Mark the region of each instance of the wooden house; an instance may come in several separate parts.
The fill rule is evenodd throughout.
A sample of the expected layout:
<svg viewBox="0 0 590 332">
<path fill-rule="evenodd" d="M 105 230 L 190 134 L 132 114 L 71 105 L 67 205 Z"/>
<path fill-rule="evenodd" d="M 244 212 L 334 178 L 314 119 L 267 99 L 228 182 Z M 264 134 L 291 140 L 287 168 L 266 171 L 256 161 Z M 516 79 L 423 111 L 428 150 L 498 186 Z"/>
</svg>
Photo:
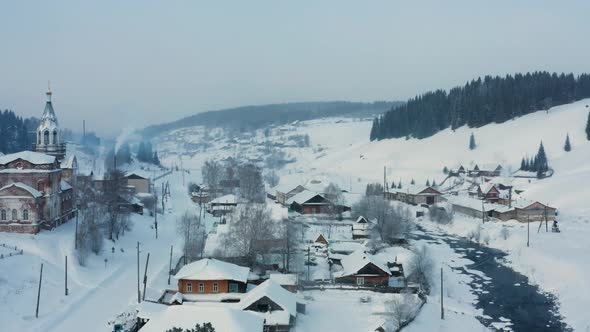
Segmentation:
<svg viewBox="0 0 590 332">
<path fill-rule="evenodd" d="M 224 293 L 245 293 L 250 269 L 248 268 L 214 259 L 206 258 L 183 266 L 180 270 L 174 277 L 178 282 L 178 291 L 184 294 L 201 294 Z"/>
<path fill-rule="evenodd" d="M 299 185 L 295 186 L 289 185 L 279 185 L 270 190 L 275 192 L 271 193 L 280 204 L 286 205 L 289 199 L 305 190 L 304 186 Z"/>
<path fill-rule="evenodd" d="M 135 194 L 142 193 L 151 193 L 151 184 L 150 177 L 142 171 L 134 171 L 132 172 L 128 172 L 125 176 L 128 185 L 133 186 Z"/>
<path fill-rule="evenodd" d="M 287 205 L 293 210 L 299 213 L 304 214 L 326 214 L 334 211 L 334 208 L 338 208 L 330 201 L 321 194 L 307 190 L 305 190 L 290 198 L 287 202 Z"/>
<path fill-rule="evenodd" d="M 238 204 L 238 197 L 232 194 L 228 195 L 222 196 L 210 201 L 207 211 L 211 214 L 215 216 L 221 216 L 233 212 L 233 210 Z"/>
<path fill-rule="evenodd" d="M 370 234 L 375 224 L 364 217 L 363 216 L 359 216 L 355 223 L 353 223 L 352 228 L 352 237 L 354 240 L 359 239 L 366 239 L 370 237 Z"/>
<path fill-rule="evenodd" d="M 297 315 L 297 302 L 295 294 L 286 290 L 277 283 L 271 280 L 267 280 L 255 287 L 243 296 L 239 303 L 242 310 L 255 313 L 264 319 L 265 331 L 272 332 L 289 332 L 294 325 Z"/>
<path fill-rule="evenodd" d="M 388 286 L 391 275 L 389 268 L 374 256 L 364 252 L 365 251 L 357 251 L 341 259 L 342 270 L 334 274 L 336 283 L 353 284 L 359 286 Z"/>
<path fill-rule="evenodd" d="M 319 243 L 324 245 L 328 245 L 328 240 L 322 235 L 324 234 L 320 234 L 316 239 L 314 242 L 315 243 Z"/>
<path fill-rule="evenodd" d="M 392 200 L 400 201 L 409 204 L 416 205 L 420 205 L 424 204 L 429 205 L 435 204 L 443 201 L 442 193 L 430 186 L 409 185 L 409 186 L 400 189 L 396 188 L 387 189 L 389 190 L 385 193 L 387 199 Z"/>
<path fill-rule="evenodd" d="M 293 273 L 289 274 L 275 273 L 271 273 L 269 276 L 269 280 L 270 280 L 278 284 L 285 289 L 293 293 L 297 293 L 298 283 L 298 278 L 297 274 Z"/>
</svg>

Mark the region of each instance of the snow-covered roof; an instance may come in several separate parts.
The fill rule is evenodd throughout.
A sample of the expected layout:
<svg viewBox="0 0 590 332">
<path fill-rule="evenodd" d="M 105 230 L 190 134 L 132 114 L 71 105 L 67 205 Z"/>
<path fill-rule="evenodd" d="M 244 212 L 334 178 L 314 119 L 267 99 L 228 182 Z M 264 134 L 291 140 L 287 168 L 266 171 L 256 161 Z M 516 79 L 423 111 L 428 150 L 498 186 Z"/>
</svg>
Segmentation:
<svg viewBox="0 0 590 332">
<path fill-rule="evenodd" d="M 490 182 L 486 182 L 479 185 L 480 189 L 481 190 L 483 194 L 487 194 L 493 188 L 495 188 L 495 184 Z"/>
<path fill-rule="evenodd" d="M 137 317 L 149 319 L 147 323 L 141 328 L 141 332 L 159 332 L 166 331 L 173 327 L 178 327 L 184 329 L 194 328 L 196 324 L 211 323 L 216 332 L 263 332 L 264 319 L 260 316 L 254 313 L 237 309 L 221 307 L 211 307 L 184 305 L 177 305 L 171 306 L 161 305 L 161 308 L 152 307 L 142 310 L 141 306 Z"/>
<path fill-rule="evenodd" d="M 234 280 L 246 283 L 249 275 L 250 269 L 248 268 L 214 259 L 206 258 L 183 266 L 180 270 L 174 277 L 178 280 L 182 279 L 189 280 Z"/>
<path fill-rule="evenodd" d="M 0 156 L 0 164 L 4 165 L 16 160 L 21 159 L 29 162 L 36 165 L 45 164 L 50 164 L 55 163 L 56 157 L 41 153 L 30 151 L 22 151 L 16 153 Z"/>
<path fill-rule="evenodd" d="M 244 296 L 240 302 L 240 308 L 245 309 L 249 306 L 263 297 L 267 297 L 278 305 L 292 316 L 296 316 L 296 295 L 293 293 L 288 291 L 275 282 L 269 279 L 265 281 L 244 295 Z"/>
<path fill-rule="evenodd" d="M 388 189 L 388 192 L 395 193 L 404 193 L 412 195 L 417 195 L 421 194 L 424 190 L 431 189 L 436 191 L 438 191 L 430 186 L 420 185 L 407 185 L 407 186 L 400 188 L 402 189 L 394 188 Z"/>
<path fill-rule="evenodd" d="M 385 264 L 380 260 L 376 257 L 365 252 L 361 250 L 359 250 L 341 259 L 341 263 L 343 270 L 339 272 L 339 277 L 349 276 L 357 274 L 360 270 L 369 264 L 372 264 L 390 276 L 391 274 L 386 264 Z"/>
<path fill-rule="evenodd" d="M 33 197 L 37 198 L 42 196 L 42 193 L 35 189 L 25 184 L 20 182 L 16 182 L 16 183 L 9 184 L 1 188 L 0 187 L 0 191 L 11 188 L 12 187 L 17 187 L 22 189 L 30 193 Z"/>
<path fill-rule="evenodd" d="M 279 285 L 286 286 L 292 286 L 297 285 L 297 276 L 298 275 L 294 274 L 273 273 L 269 275 L 269 280 L 270 280 L 279 284 Z"/>
<path fill-rule="evenodd" d="M 233 195 L 234 194 L 228 194 L 230 195 L 225 195 L 217 198 L 211 201 L 210 204 L 237 204 L 238 200 L 237 196 Z"/>
<path fill-rule="evenodd" d="M 445 197 L 449 203 L 469 208 L 475 210 L 482 211 L 482 201 L 485 212 L 494 210 L 499 207 L 502 207 L 502 205 L 483 202 L 481 199 L 465 196 L 459 195 L 455 196 L 453 195 L 449 195 Z"/>
<path fill-rule="evenodd" d="M 125 174 L 125 177 L 129 177 L 133 175 L 135 175 L 144 179 L 150 179 L 150 174 L 142 170 L 132 170 L 134 171 L 130 171 Z"/>
<path fill-rule="evenodd" d="M 72 169 L 75 167 L 77 162 L 76 157 L 75 155 L 72 155 L 68 157 L 65 162 L 62 166 L 62 168 L 68 169 Z"/>
<path fill-rule="evenodd" d="M 60 187 L 61 191 L 69 190 L 73 188 L 72 187 L 69 183 L 62 179 L 60 182 Z"/>
<path fill-rule="evenodd" d="M 272 188 L 271 191 L 275 192 L 288 193 L 293 190 L 300 186 L 301 185 L 295 185 L 287 183 L 283 183 L 285 184 L 280 184 Z"/>
<path fill-rule="evenodd" d="M 289 199 L 287 201 L 288 206 L 294 202 L 296 202 L 300 204 L 304 203 L 308 201 L 317 195 L 321 195 L 319 193 L 308 190 L 303 190 L 303 191 L 295 195 Z"/>
</svg>

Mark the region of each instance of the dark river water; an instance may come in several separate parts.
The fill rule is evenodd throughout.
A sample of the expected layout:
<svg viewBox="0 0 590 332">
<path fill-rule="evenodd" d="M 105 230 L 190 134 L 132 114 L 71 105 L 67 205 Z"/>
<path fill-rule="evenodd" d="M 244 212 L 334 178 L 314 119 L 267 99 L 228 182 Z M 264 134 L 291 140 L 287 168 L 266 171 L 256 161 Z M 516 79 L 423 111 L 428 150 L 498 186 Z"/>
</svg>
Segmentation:
<svg viewBox="0 0 590 332">
<path fill-rule="evenodd" d="M 454 270 L 470 275 L 473 279 L 470 285 L 475 291 L 478 301 L 476 307 L 483 310 L 483 315 L 488 317 L 477 317 L 487 327 L 492 327 L 491 322 L 501 322 L 507 319 L 512 323 L 506 331 L 528 332 L 561 331 L 573 331 L 562 320 L 555 297 L 540 290 L 537 286 L 529 284 L 528 278 L 503 264 L 506 253 L 500 250 L 493 249 L 476 243 L 468 239 L 445 234 L 433 233 L 420 228 L 413 234 L 413 238 L 435 243 L 442 241 L 446 243 L 457 253 L 475 263 L 465 266 L 469 269 L 482 272 L 487 278 L 460 268 Z"/>
</svg>

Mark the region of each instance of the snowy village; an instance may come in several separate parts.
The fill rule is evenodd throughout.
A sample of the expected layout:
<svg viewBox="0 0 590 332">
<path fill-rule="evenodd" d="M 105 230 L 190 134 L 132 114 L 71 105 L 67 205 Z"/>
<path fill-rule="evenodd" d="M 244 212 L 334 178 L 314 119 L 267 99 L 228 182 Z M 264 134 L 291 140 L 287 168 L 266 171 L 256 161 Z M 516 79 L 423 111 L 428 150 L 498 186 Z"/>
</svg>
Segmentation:
<svg viewBox="0 0 590 332">
<path fill-rule="evenodd" d="M 0 85 L 0 331 L 195 332 L 253 332 L 590 331 L 589 241 L 590 233 L 590 68 L 587 64 L 590 48 L 569 43 L 569 36 L 589 26 L 582 15 L 588 4 L 564 5 L 461 4 L 470 11 L 453 10 L 434 1 L 401 5 L 385 2 L 373 5 L 331 2 L 311 5 L 298 3 L 270 4 L 125 3 L 77 4 L 75 10 L 61 0 L 32 9 L 21 3 L 3 5 L 7 23 L 20 28 L 13 34 L 1 31 L 7 42 L 6 60 L 0 61 L 9 82 Z M 420 17 L 442 34 L 458 36 L 447 45 L 418 29 L 397 35 Z M 569 22 L 543 37 L 574 52 L 557 52 L 532 31 L 547 29 L 540 17 Z M 30 54 L 40 45 L 53 54 L 33 61 Z M 493 40 L 498 43 L 495 57 L 479 54 Z M 500 20 L 507 25 L 500 31 L 488 28 Z M 455 26 L 469 23 L 474 31 L 458 31 Z M 422 39 L 435 46 L 417 45 L 413 38 Z"/>
</svg>

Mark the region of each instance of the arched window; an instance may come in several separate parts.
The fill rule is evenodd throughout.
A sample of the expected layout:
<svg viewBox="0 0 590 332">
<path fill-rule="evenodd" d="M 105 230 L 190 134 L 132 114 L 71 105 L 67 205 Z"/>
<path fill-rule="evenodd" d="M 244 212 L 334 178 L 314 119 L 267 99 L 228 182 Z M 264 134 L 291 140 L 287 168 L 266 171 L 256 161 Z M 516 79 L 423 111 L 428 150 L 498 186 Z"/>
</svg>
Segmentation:
<svg viewBox="0 0 590 332">
<path fill-rule="evenodd" d="M 58 142 L 57 136 L 57 134 L 58 136 L 57 131 L 54 130 L 53 133 L 53 139 L 52 144 L 57 144 Z"/>
<path fill-rule="evenodd" d="M 44 144 L 47 145 L 49 144 L 49 131 L 45 131 L 44 134 Z"/>
<path fill-rule="evenodd" d="M 44 185 L 43 181 L 39 181 L 37 184 L 37 189 L 39 192 L 43 192 L 44 190 Z"/>
<path fill-rule="evenodd" d="M 41 145 L 41 132 L 38 132 L 37 135 L 37 141 L 38 143 L 36 144 Z"/>
<path fill-rule="evenodd" d="M 26 209 L 24 209 L 22 215 L 23 213 L 23 220 L 29 220 L 29 211 Z"/>
<path fill-rule="evenodd" d="M 13 209 L 12 212 L 12 220 L 17 220 L 18 218 L 18 214 L 16 209 Z"/>
<path fill-rule="evenodd" d="M 4 220 L 3 221 L 7 219 L 6 210 L 2 209 L 1 211 L 0 209 L 0 220 Z"/>
</svg>

